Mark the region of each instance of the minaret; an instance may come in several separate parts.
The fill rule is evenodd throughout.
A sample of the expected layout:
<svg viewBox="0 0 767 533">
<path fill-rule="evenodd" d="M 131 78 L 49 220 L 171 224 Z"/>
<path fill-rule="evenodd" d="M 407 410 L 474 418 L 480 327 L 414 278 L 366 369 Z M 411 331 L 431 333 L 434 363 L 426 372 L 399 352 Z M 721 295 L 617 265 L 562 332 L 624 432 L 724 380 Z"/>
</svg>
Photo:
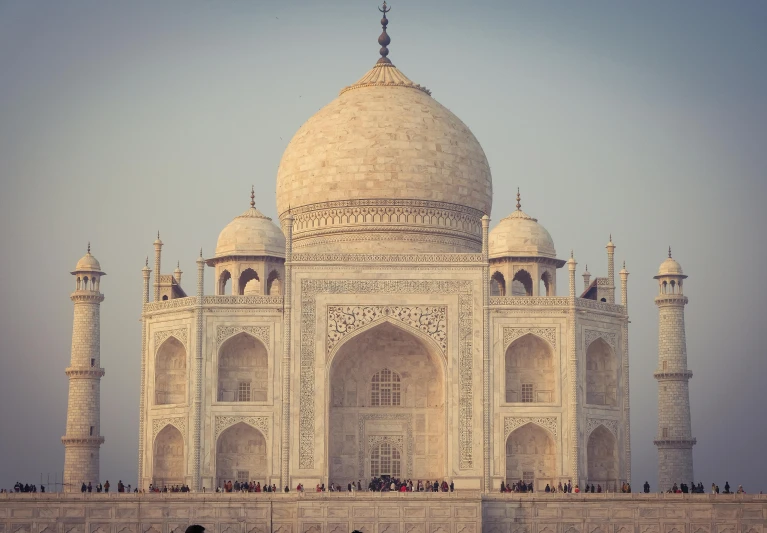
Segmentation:
<svg viewBox="0 0 767 533">
<path fill-rule="evenodd" d="M 160 287 L 161 265 L 161 251 L 163 244 L 160 238 L 159 230 L 157 234 L 157 238 L 153 243 L 155 251 L 155 266 L 154 270 L 155 274 L 154 289 L 154 301 L 160 301 Z"/>
<path fill-rule="evenodd" d="M 613 243 L 610 234 L 609 242 L 606 246 L 608 257 L 608 273 L 607 277 L 609 285 L 606 287 L 607 291 L 606 297 L 607 303 L 615 304 L 615 282 L 614 259 L 614 252 L 616 247 Z"/>
<path fill-rule="evenodd" d="M 591 275 L 589 271 L 588 270 L 588 265 L 586 265 L 586 268 L 582 276 L 583 276 L 584 286 L 584 291 L 585 291 L 589 288 Z"/>
<path fill-rule="evenodd" d="M 173 275 L 176 281 L 179 286 L 181 285 L 181 280 L 182 272 L 180 269 L 180 262 L 177 262 L 177 267 L 174 271 Z"/>
<path fill-rule="evenodd" d="M 659 282 L 659 294 L 654 300 L 659 309 L 659 365 L 654 375 L 658 383 L 658 434 L 654 443 L 658 449 L 658 468 L 659 490 L 666 492 L 675 483 L 689 482 L 694 479 L 692 446 L 696 444 L 696 439 L 692 437 L 689 396 L 689 380 L 693 373 L 687 369 L 687 360 L 684 315 L 684 307 L 689 300 L 683 294 L 683 281 L 687 276 L 683 274 L 680 264 L 673 259 L 670 247 L 668 258 L 661 264 L 658 274 L 653 278 Z"/>
<path fill-rule="evenodd" d="M 97 485 L 99 481 L 99 449 L 104 440 L 100 433 L 100 380 L 105 371 L 100 365 L 100 304 L 105 297 L 100 292 L 100 277 L 105 275 L 95 257 L 91 256 L 89 243 L 88 252 L 77 264 L 75 270 L 71 274 L 76 277 L 76 290 L 70 295 L 74 305 L 74 315 L 70 366 L 65 371 L 69 379 L 69 388 L 66 433 L 62 440 L 65 447 L 65 457 L 63 479 L 65 492 L 79 492 L 82 483 Z"/>
</svg>

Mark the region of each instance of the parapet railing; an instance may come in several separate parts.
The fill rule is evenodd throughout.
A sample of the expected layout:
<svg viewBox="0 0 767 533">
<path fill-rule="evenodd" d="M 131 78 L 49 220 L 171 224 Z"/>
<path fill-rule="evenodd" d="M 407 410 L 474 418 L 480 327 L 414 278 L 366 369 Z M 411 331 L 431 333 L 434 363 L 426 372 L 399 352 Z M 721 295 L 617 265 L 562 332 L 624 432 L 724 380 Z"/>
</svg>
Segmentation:
<svg viewBox="0 0 767 533">
<path fill-rule="evenodd" d="M 215 295 L 211 296 L 203 296 L 203 306 L 237 306 L 241 305 L 262 306 L 282 306 L 283 302 L 283 296 L 253 295 Z M 184 298 L 172 299 L 168 300 L 151 302 L 143 305 L 143 313 L 152 313 L 194 308 L 198 302 L 197 297 L 186 297 Z"/>
</svg>

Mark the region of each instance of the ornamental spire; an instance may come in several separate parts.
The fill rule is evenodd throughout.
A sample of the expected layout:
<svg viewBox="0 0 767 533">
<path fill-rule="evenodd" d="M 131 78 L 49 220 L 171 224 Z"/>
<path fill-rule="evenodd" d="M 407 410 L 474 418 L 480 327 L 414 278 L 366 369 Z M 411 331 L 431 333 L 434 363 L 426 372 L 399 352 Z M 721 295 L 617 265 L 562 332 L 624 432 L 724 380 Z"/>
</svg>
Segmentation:
<svg viewBox="0 0 767 533">
<path fill-rule="evenodd" d="M 392 10 L 389 6 L 388 8 L 385 0 L 382 7 L 378 8 L 383 14 L 381 21 L 383 31 L 379 37 L 378 42 L 381 46 L 380 53 L 381 57 L 377 63 L 380 64 L 391 64 L 391 61 L 387 58 L 389 51 L 387 47 L 390 44 L 391 40 L 387 33 L 388 20 L 385 14 Z"/>
<path fill-rule="evenodd" d="M 516 199 L 517 199 L 517 202 L 516 207 L 518 211 L 521 211 L 521 201 L 520 191 L 519 187 L 518 187 Z"/>
<path fill-rule="evenodd" d="M 672 258 L 671 246 L 669 246 L 668 251 L 668 258 Z"/>
<path fill-rule="evenodd" d="M 87 247 L 87 253 L 90 254 L 91 250 L 91 246 L 90 242 L 88 242 Z"/>
<path fill-rule="evenodd" d="M 253 208 L 255 207 L 254 194 L 254 187 L 252 184 L 251 191 L 251 196 L 250 194 L 251 199 L 250 204 L 251 208 Z"/>
</svg>

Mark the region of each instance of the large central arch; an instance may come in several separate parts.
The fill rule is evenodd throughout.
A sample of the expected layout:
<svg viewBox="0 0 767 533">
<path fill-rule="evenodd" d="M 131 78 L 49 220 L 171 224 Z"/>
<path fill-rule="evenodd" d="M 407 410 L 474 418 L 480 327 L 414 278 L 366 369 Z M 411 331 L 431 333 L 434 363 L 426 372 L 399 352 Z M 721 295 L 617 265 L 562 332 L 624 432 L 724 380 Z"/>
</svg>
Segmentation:
<svg viewBox="0 0 767 533">
<path fill-rule="evenodd" d="M 328 422 L 326 431 L 328 446 L 328 482 L 346 485 L 350 480 L 366 479 L 378 473 L 404 478 L 440 479 L 446 476 L 447 437 L 445 429 L 445 379 L 444 360 L 440 350 L 433 341 L 422 333 L 390 321 L 383 321 L 350 335 L 334 354 L 328 369 Z"/>
</svg>

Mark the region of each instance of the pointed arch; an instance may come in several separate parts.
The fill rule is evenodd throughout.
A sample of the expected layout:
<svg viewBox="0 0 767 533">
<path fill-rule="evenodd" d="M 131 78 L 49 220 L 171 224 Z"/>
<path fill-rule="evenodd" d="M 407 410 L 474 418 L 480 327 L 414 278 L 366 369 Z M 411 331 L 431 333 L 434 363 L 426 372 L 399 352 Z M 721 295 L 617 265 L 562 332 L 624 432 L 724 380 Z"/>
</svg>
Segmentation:
<svg viewBox="0 0 767 533">
<path fill-rule="evenodd" d="M 505 399 L 507 403 L 551 403 L 555 401 L 556 386 L 554 353 L 551 345 L 542 338 L 532 333 L 526 333 L 509 344 L 504 356 L 505 384 Z"/>
<path fill-rule="evenodd" d="M 282 282 L 278 273 L 277 270 L 272 270 L 269 274 L 267 280 L 267 294 L 270 295 L 278 296 L 282 295 Z"/>
<path fill-rule="evenodd" d="M 539 294 L 542 295 L 549 296 L 553 296 L 553 282 L 551 275 L 549 271 L 545 271 L 541 276 L 541 280 L 543 283 L 544 290 L 544 294 Z"/>
<path fill-rule="evenodd" d="M 495 271 L 491 276 L 490 293 L 491 296 L 506 296 L 506 284 L 504 276 L 499 271 Z"/>
<path fill-rule="evenodd" d="M 223 269 L 220 274 L 217 285 L 218 289 L 217 294 L 220 295 L 225 295 L 227 290 L 227 284 L 231 282 L 232 276 L 228 269 Z"/>
<path fill-rule="evenodd" d="M 586 353 L 586 404 L 618 407 L 618 361 L 613 349 L 602 337 L 597 337 L 587 346 Z"/>
<path fill-rule="evenodd" d="M 524 269 L 520 269 L 515 272 L 512 281 L 512 296 L 533 296 L 533 281 L 532 277 L 528 271 Z"/>
<path fill-rule="evenodd" d="M 153 461 L 152 484 L 159 487 L 183 484 L 185 472 L 185 442 L 181 431 L 173 423 L 168 423 L 157 433 L 153 443 Z"/>
<path fill-rule="evenodd" d="M 552 484 L 557 474 L 557 445 L 551 430 L 533 422 L 529 422 L 512 430 L 506 440 L 506 465 L 505 474 L 508 481 L 523 480 L 528 483 L 532 482 L 537 490 L 542 490 L 547 483 Z"/>
<path fill-rule="evenodd" d="M 261 340 L 245 331 L 240 331 L 230 337 L 222 343 L 218 350 L 217 363 L 217 400 L 221 402 L 262 402 L 268 400 L 269 374 L 268 350 Z"/>
<path fill-rule="evenodd" d="M 433 339 L 422 331 L 403 322 L 388 317 L 384 317 L 360 327 L 344 337 L 336 343 L 327 355 L 326 368 L 330 370 L 334 359 L 344 345 L 356 337 L 370 330 L 380 326 L 384 323 L 388 323 L 395 327 L 413 335 L 426 344 L 430 352 L 440 355 L 441 362 L 440 365 L 443 372 L 446 371 L 446 355 L 440 345 Z"/>
<path fill-rule="evenodd" d="M 185 404 L 187 399 L 187 355 L 185 346 L 176 336 L 170 335 L 161 343 L 156 352 L 154 364 L 155 378 L 154 382 L 155 398 L 155 405 L 175 405 Z"/>
<path fill-rule="evenodd" d="M 255 270 L 251 268 L 247 268 L 240 274 L 238 286 L 240 295 L 248 294 L 261 294 L 260 281 L 261 281 Z"/>
<path fill-rule="evenodd" d="M 217 487 L 228 481 L 250 481 L 256 479 L 264 480 L 268 475 L 268 449 L 266 437 L 260 430 L 243 421 L 241 421 L 229 427 L 221 433 L 216 441 L 215 467 Z"/>
<path fill-rule="evenodd" d="M 401 474 L 422 479 L 443 478 L 447 471 L 446 392 L 448 385 L 443 358 L 435 342 L 425 333 L 393 319 L 387 319 L 368 324 L 352 332 L 332 352 L 327 364 L 325 437 L 328 443 L 327 451 L 327 481 L 346 484 L 348 480 L 378 470 L 372 463 L 384 456 L 392 461 L 394 452 L 389 448 L 383 456 L 374 456 L 373 449 L 384 441 L 405 443 L 400 448 Z M 413 433 L 419 433 L 419 442 L 413 442 Z M 399 402 L 394 398 L 399 392 Z"/>
<path fill-rule="evenodd" d="M 616 490 L 618 485 L 618 457 L 617 440 L 614 434 L 601 423 L 590 433 L 587 443 L 587 462 L 588 482 L 601 485 L 608 490 Z"/>
</svg>

